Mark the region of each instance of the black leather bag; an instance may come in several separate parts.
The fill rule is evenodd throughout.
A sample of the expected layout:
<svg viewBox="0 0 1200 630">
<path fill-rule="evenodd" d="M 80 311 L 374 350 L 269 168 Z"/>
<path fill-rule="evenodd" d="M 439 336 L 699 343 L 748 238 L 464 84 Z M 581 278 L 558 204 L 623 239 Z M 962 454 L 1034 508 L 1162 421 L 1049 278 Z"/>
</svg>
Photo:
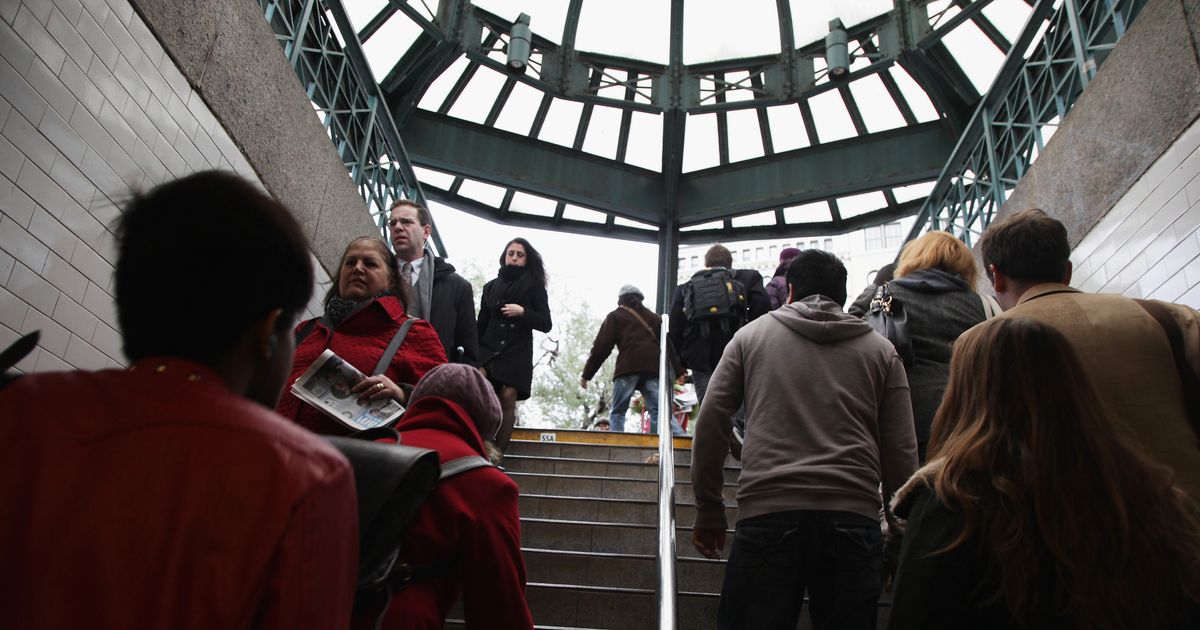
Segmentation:
<svg viewBox="0 0 1200 630">
<path fill-rule="evenodd" d="M 906 368 L 911 367 L 914 360 L 910 336 L 907 327 L 907 317 L 902 303 L 891 294 L 887 283 L 878 286 L 865 317 L 865 321 L 878 333 L 893 343 Z"/>
<path fill-rule="evenodd" d="M 431 450 L 391 443 L 375 443 L 374 439 L 387 438 L 398 441 L 398 435 L 393 429 L 375 429 L 347 437 L 328 437 L 329 441 L 348 459 L 354 472 L 359 514 L 359 571 L 354 604 L 355 627 L 376 627 L 387 607 L 392 588 L 389 579 L 396 566 L 402 541 L 428 495 L 439 479 L 440 469 L 437 453 Z"/>
</svg>

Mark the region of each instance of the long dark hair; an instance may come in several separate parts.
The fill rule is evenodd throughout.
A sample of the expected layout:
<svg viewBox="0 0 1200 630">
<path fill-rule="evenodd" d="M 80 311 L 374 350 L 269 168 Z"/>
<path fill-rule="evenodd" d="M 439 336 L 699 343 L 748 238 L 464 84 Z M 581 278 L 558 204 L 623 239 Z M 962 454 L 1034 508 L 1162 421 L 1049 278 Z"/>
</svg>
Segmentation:
<svg viewBox="0 0 1200 630">
<path fill-rule="evenodd" d="M 397 258 L 381 238 L 373 236 L 364 236 L 353 239 L 346 247 L 341 255 L 333 282 L 323 301 L 324 306 L 328 307 L 331 300 L 335 297 L 341 297 L 339 287 L 342 268 L 350 249 L 359 242 L 366 241 L 372 244 L 382 256 L 388 271 L 388 289 L 398 298 L 407 313 L 409 302 L 409 297 L 411 288 L 399 273 L 398 268 Z M 432 273 L 432 269 L 425 272 Z"/>
<path fill-rule="evenodd" d="M 1150 461 L 1117 430 L 1119 423 L 1100 402 L 1075 352 L 1061 333 L 1032 319 L 1002 318 L 989 321 L 961 337 L 955 345 L 945 396 L 933 422 L 930 441 L 931 460 L 943 461 L 931 484 L 942 502 L 964 514 L 964 530 L 946 549 L 957 548 L 977 534 L 990 559 L 997 588 L 989 600 L 1006 606 L 1016 624 L 1024 623 L 1034 612 L 1070 619 L 1079 627 L 1098 628 L 1154 627 L 1164 622 L 1175 607 L 1187 599 L 1200 602 L 1200 526 L 1196 505 L 1169 482 L 1169 470 Z"/>
<path fill-rule="evenodd" d="M 548 280 L 541 255 L 527 240 L 521 237 L 517 237 L 508 242 L 503 249 L 499 259 L 499 263 L 501 267 L 505 267 L 505 256 L 509 246 L 515 243 L 523 245 L 526 255 L 526 273 L 530 274 L 537 282 L 543 286 L 547 286 Z"/>
</svg>

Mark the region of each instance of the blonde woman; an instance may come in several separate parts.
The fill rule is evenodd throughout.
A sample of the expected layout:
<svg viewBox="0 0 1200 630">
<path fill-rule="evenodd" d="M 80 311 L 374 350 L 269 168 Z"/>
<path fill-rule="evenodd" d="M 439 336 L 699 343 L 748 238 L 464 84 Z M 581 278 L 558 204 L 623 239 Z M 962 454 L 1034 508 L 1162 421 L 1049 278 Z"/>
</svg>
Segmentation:
<svg viewBox="0 0 1200 630">
<path fill-rule="evenodd" d="M 902 250 L 892 282 L 886 283 L 894 301 L 901 305 L 907 317 L 907 325 L 914 361 L 907 368 L 920 461 L 924 462 L 931 423 L 942 397 L 948 377 L 952 343 L 963 332 L 989 317 L 985 305 L 989 302 L 975 291 L 977 276 L 976 261 L 970 249 L 961 241 L 948 232 L 934 231 L 908 243 Z"/>
</svg>

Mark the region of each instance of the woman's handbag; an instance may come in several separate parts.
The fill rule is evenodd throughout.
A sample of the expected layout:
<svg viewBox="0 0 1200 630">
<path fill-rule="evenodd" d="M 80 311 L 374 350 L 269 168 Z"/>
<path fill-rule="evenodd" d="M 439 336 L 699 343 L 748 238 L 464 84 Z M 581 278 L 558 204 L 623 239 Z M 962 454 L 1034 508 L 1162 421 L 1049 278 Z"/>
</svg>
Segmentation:
<svg viewBox="0 0 1200 630">
<path fill-rule="evenodd" d="M 910 337 L 907 327 L 907 317 L 902 304 L 890 293 L 887 282 L 879 286 L 870 304 L 865 320 L 875 331 L 889 340 L 895 347 L 906 368 L 912 366 L 914 360 Z"/>
</svg>

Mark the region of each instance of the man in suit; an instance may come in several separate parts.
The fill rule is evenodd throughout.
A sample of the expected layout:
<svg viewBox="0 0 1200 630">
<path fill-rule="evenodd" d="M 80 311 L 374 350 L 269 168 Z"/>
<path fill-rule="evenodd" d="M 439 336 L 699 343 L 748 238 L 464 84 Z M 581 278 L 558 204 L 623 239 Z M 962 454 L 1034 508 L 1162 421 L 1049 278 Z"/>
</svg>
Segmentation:
<svg viewBox="0 0 1200 630">
<path fill-rule="evenodd" d="M 1134 300 L 1120 295 L 1088 294 L 1068 286 L 1071 280 L 1070 246 L 1065 226 L 1036 208 L 1017 212 L 991 224 L 979 243 L 983 262 L 1000 304 L 1006 309 L 1001 317 L 1029 317 L 1050 325 L 1064 334 L 1075 348 L 1100 397 L 1145 445 L 1147 452 L 1174 471 L 1176 484 L 1200 501 L 1200 435 L 1185 402 L 1180 376 L 1165 329 L 1150 311 L 1157 311 L 1181 330 L 1188 369 L 1200 373 L 1200 314 L 1189 307 L 1155 301 Z"/>
<path fill-rule="evenodd" d="M 469 282 L 457 273 L 454 266 L 426 249 L 426 243 L 432 232 L 432 222 L 429 209 L 415 202 L 403 199 L 396 202 L 391 209 L 388 223 L 390 236 L 402 275 L 412 286 L 409 314 L 429 321 L 434 327 L 443 343 L 446 355 L 450 361 L 474 365 L 478 363 L 478 337 L 474 307 L 473 290 Z"/>
</svg>

